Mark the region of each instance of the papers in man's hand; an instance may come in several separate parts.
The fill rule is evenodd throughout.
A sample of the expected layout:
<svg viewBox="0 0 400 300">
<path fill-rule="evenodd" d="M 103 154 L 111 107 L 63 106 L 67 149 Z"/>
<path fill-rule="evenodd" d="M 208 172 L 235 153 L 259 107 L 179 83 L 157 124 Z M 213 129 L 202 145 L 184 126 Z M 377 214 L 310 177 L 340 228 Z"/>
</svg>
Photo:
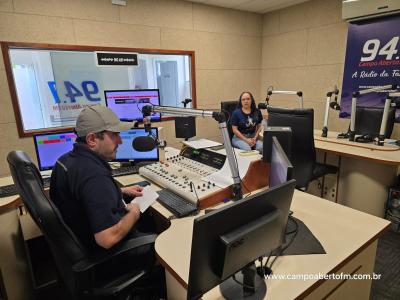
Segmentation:
<svg viewBox="0 0 400 300">
<path fill-rule="evenodd" d="M 156 200 L 158 198 L 158 194 L 153 190 L 151 186 L 147 186 L 143 188 L 143 196 L 134 198 L 131 202 L 131 203 L 135 203 L 139 205 L 140 210 L 142 213 L 147 210 L 147 208 L 153 204 Z"/>
<path fill-rule="evenodd" d="M 200 140 L 192 141 L 183 141 L 184 144 L 195 149 L 209 148 L 212 147 L 222 145 L 222 144 L 217 142 L 206 139 L 198 139 Z"/>
</svg>

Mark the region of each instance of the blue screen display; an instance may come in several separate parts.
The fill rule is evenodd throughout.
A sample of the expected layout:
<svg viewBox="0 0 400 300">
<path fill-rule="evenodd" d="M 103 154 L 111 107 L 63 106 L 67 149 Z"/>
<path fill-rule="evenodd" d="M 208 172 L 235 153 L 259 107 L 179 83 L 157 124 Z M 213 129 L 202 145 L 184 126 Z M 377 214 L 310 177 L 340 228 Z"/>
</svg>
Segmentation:
<svg viewBox="0 0 400 300">
<path fill-rule="evenodd" d="M 36 152 L 39 168 L 42 171 L 52 169 L 56 162 L 59 157 L 73 149 L 73 145 L 75 142 L 76 137 L 75 133 L 71 132 L 62 132 L 58 133 L 54 133 L 35 135 L 34 140 Z"/>
<path fill-rule="evenodd" d="M 150 134 L 146 132 L 144 128 L 135 128 L 127 131 L 124 131 L 120 133 L 122 144 L 118 146 L 116 156 L 116 161 L 145 160 L 158 161 L 159 157 L 158 147 L 150 151 L 144 152 L 139 152 L 133 149 L 132 142 L 136 137 L 141 136 L 147 136 Z M 151 134 L 153 137 L 158 138 L 158 128 L 151 128 Z"/>
</svg>

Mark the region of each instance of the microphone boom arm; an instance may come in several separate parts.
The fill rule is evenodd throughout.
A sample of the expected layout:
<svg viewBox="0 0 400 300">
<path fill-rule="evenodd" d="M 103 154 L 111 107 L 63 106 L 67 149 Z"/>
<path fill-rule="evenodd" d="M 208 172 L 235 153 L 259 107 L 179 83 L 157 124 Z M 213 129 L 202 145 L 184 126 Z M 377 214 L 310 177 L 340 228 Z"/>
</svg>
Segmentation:
<svg viewBox="0 0 400 300">
<path fill-rule="evenodd" d="M 327 137 L 328 131 L 328 121 L 329 115 L 330 105 L 332 94 L 332 92 L 328 92 L 327 94 L 325 110 L 324 121 L 322 131 L 322 137 Z"/>
<path fill-rule="evenodd" d="M 325 109 L 324 121 L 322 131 L 321 137 L 327 137 L 328 131 L 328 124 L 329 114 L 330 108 L 333 108 L 337 110 L 340 110 L 340 106 L 337 103 L 337 96 L 339 93 L 339 91 L 336 85 L 333 91 L 331 91 L 327 92 L 327 95 Z M 335 99 L 332 103 L 331 99 L 333 94 L 335 95 Z M 334 104 L 334 106 L 331 105 Z"/>
<path fill-rule="evenodd" d="M 227 157 L 233 181 L 234 181 L 232 188 L 233 196 L 234 200 L 238 200 L 242 198 L 241 180 L 240 178 L 239 171 L 233 148 L 230 140 L 226 122 L 225 115 L 221 112 L 211 111 L 199 109 L 185 108 L 172 107 L 166 106 L 159 106 L 155 105 L 153 106 L 147 105 L 142 108 L 142 112 L 144 117 L 149 116 L 151 112 L 156 112 L 178 116 L 186 116 L 203 117 L 214 118 L 219 124 L 219 128 L 222 136 Z"/>
<path fill-rule="evenodd" d="M 301 107 L 302 108 L 304 107 L 303 100 L 303 95 L 302 91 L 289 91 L 273 90 L 269 90 L 267 93 L 267 99 L 269 100 L 271 95 L 276 94 L 293 95 L 297 95 L 299 98 L 300 99 Z"/>
</svg>

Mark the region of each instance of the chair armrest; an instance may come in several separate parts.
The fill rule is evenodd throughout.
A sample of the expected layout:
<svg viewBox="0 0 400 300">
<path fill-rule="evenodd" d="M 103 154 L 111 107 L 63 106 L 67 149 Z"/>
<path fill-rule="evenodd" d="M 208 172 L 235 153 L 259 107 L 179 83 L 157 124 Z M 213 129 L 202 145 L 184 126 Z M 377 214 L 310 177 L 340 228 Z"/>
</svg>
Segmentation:
<svg viewBox="0 0 400 300">
<path fill-rule="evenodd" d="M 138 270 L 138 271 L 134 273 L 130 273 L 129 275 L 131 275 L 130 279 L 123 278 L 119 278 L 113 282 L 109 282 L 106 286 L 99 288 L 93 288 L 89 290 L 86 290 L 85 294 L 90 295 L 95 297 L 108 297 L 113 296 L 113 298 L 120 294 L 122 291 L 126 290 L 132 286 L 146 274 L 146 270 Z"/>
<path fill-rule="evenodd" d="M 73 267 L 74 272 L 78 273 L 85 272 L 101 264 L 110 260 L 131 250 L 141 246 L 152 244 L 155 242 L 157 235 L 153 234 L 131 239 L 127 241 L 121 246 L 106 252 L 98 256 L 85 259 L 75 264 Z"/>
</svg>

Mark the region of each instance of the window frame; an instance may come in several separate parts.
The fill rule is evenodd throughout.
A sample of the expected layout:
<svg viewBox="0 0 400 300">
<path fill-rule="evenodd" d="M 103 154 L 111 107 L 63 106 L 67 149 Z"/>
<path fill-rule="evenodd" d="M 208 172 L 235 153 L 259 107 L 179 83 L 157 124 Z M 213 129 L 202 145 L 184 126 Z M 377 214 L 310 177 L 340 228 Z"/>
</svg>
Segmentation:
<svg viewBox="0 0 400 300">
<path fill-rule="evenodd" d="M 5 69 L 13 108 L 18 131 L 19 137 L 29 137 L 39 133 L 50 132 L 60 132 L 68 130 L 73 130 L 73 127 L 55 127 L 31 130 L 24 130 L 22 120 L 21 112 L 19 106 L 19 102 L 16 90 L 16 86 L 14 80 L 9 52 L 12 49 L 43 50 L 56 50 L 93 52 L 97 51 L 120 52 L 130 52 L 142 54 L 178 55 L 186 55 L 190 57 L 190 71 L 192 99 L 192 107 L 197 109 L 196 94 L 195 69 L 195 51 L 187 50 L 176 50 L 156 49 L 138 48 L 116 47 L 99 46 L 79 45 L 58 44 L 38 43 L 12 42 L 0 41 Z M 173 120 L 175 117 L 162 117 L 161 121 Z"/>
</svg>

